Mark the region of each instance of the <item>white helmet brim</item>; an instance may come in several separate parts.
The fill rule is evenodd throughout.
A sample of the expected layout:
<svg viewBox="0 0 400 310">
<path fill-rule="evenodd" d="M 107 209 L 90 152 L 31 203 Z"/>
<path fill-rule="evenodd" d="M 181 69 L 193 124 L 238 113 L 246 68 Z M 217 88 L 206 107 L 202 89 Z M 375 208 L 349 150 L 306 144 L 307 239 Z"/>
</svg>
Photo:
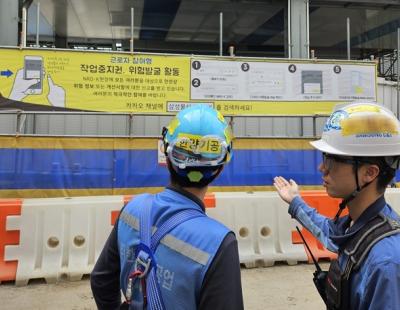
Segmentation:
<svg viewBox="0 0 400 310">
<path fill-rule="evenodd" d="M 310 142 L 311 145 L 318 150 L 324 153 L 347 156 L 348 154 L 337 149 L 326 143 L 324 140 L 320 139 L 315 141 Z"/>
</svg>

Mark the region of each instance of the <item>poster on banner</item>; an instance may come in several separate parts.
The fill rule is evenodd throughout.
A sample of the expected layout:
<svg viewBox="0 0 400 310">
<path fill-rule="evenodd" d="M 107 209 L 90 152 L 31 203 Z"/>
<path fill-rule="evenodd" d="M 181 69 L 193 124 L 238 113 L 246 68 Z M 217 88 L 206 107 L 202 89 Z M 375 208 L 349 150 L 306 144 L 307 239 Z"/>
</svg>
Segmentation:
<svg viewBox="0 0 400 310">
<path fill-rule="evenodd" d="M 188 101 L 189 93 L 189 76 L 190 58 L 181 56 L 170 56 L 118 53 L 65 51 L 28 49 L 24 50 L 0 48 L 0 93 L 5 97 L 22 102 L 86 110 L 116 112 L 165 113 L 167 109 L 166 103 L 170 101 Z"/>
<path fill-rule="evenodd" d="M 191 63 L 191 83 L 190 100 L 207 100 L 216 102 L 216 107 L 224 113 L 235 114 L 259 114 L 267 111 L 270 113 L 279 112 L 286 115 L 288 110 L 302 114 L 309 110 L 309 114 L 324 110 L 323 103 L 333 106 L 337 102 L 361 100 L 375 101 L 377 97 L 376 88 L 377 83 L 376 76 L 376 64 L 372 62 L 342 63 L 322 61 L 318 62 L 313 61 L 295 62 L 280 60 L 249 61 L 249 59 L 223 60 L 204 59 L 194 58 Z"/>
<path fill-rule="evenodd" d="M 266 62 L 206 60 L 192 60 L 191 71 L 191 100 L 255 101 L 330 101 L 353 100 L 376 100 L 376 70 L 375 65 L 370 63 L 363 65 L 324 63 L 314 63 Z"/>
</svg>

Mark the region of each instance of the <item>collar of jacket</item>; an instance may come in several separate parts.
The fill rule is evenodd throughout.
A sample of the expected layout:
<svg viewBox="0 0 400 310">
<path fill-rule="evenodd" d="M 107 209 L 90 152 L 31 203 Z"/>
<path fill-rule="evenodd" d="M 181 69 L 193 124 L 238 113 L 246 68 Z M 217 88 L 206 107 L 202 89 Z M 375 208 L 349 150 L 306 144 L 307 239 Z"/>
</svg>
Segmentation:
<svg viewBox="0 0 400 310">
<path fill-rule="evenodd" d="M 353 237 L 357 232 L 373 218 L 380 213 L 386 204 L 385 200 L 384 195 L 382 195 L 364 211 L 354 224 L 349 228 L 351 220 L 350 216 L 346 216 L 340 219 L 337 225 L 336 230 L 332 236 L 331 234 L 331 238 L 334 243 L 338 245 L 339 249 L 343 247 L 347 241 Z"/>
<path fill-rule="evenodd" d="M 193 201 L 200 206 L 203 212 L 205 212 L 205 206 L 203 202 L 198 197 L 191 193 L 181 188 L 171 184 L 166 187 L 167 190 L 169 190 L 173 191 Z"/>
</svg>

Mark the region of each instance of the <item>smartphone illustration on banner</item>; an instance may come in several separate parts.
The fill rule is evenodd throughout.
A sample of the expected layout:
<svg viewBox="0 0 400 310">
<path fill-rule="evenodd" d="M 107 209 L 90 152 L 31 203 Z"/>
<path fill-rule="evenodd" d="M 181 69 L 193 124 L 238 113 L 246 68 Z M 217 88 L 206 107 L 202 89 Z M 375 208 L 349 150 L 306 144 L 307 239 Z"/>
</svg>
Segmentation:
<svg viewBox="0 0 400 310">
<path fill-rule="evenodd" d="M 41 94 L 43 90 L 43 58 L 39 56 L 25 56 L 24 61 L 24 79 L 28 80 L 31 79 L 37 79 L 39 83 L 36 83 L 30 87 L 26 92 L 33 95 L 37 94 Z"/>
</svg>

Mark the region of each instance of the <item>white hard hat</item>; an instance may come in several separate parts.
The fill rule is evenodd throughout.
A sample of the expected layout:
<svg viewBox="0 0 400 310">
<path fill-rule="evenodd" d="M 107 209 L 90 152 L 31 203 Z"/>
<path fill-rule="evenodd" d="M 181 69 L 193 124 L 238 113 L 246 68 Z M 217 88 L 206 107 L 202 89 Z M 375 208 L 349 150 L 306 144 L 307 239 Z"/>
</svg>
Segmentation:
<svg viewBox="0 0 400 310">
<path fill-rule="evenodd" d="M 321 139 L 316 141 L 310 142 L 315 148 L 325 153 L 347 156 L 374 157 L 383 156 L 400 156 L 400 122 L 392 112 L 384 107 L 374 103 L 357 102 L 349 104 L 336 106 L 334 111 L 326 122 Z"/>
</svg>

